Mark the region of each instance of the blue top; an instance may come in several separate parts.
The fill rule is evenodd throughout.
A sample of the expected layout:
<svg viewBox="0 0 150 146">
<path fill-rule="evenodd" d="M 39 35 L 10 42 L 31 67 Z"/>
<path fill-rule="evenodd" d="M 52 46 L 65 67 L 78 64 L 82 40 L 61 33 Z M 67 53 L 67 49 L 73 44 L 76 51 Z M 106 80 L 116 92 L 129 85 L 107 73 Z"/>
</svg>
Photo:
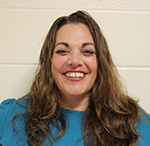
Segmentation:
<svg viewBox="0 0 150 146">
<path fill-rule="evenodd" d="M 25 125 L 24 121 L 20 118 L 16 120 L 16 123 L 18 132 L 17 134 L 13 127 L 13 123 L 12 119 L 16 114 L 23 113 L 25 112 L 25 108 L 20 106 L 17 104 L 15 99 L 8 99 L 4 101 L 3 101 L 0 106 L 0 144 L 3 146 L 28 146 L 27 137 L 27 136 L 24 130 Z M 53 146 L 76 146 L 74 145 L 80 146 L 84 146 L 83 140 L 78 140 L 81 138 L 82 134 L 82 119 L 84 112 L 80 111 L 76 111 L 68 110 L 61 108 L 61 112 L 65 115 L 67 123 L 69 123 L 69 127 L 66 132 L 64 136 L 58 140 L 54 142 Z M 146 117 L 143 113 L 140 121 L 140 125 L 137 128 L 138 133 L 142 136 L 140 137 L 139 138 L 138 145 L 136 146 L 146 146 L 150 145 L 150 122 L 147 117 Z M 26 100 L 20 100 L 21 105 L 26 105 Z M 48 145 L 48 140 L 47 138 L 43 144 L 44 146 Z M 56 131 L 56 129 L 53 129 L 52 133 L 54 134 Z"/>
</svg>

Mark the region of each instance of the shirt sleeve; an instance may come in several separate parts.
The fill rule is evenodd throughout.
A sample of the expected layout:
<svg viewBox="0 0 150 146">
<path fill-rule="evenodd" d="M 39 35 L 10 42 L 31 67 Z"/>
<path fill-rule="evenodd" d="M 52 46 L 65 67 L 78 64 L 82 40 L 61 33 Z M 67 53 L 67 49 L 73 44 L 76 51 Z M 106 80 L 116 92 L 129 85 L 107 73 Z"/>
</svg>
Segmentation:
<svg viewBox="0 0 150 146">
<path fill-rule="evenodd" d="M 6 99 L 8 100 L 4 100 L 0 105 L 0 140 L 2 136 L 4 130 L 2 129 L 4 128 L 6 123 L 7 123 L 7 120 L 8 114 L 13 104 L 16 100 L 14 99 Z"/>
</svg>

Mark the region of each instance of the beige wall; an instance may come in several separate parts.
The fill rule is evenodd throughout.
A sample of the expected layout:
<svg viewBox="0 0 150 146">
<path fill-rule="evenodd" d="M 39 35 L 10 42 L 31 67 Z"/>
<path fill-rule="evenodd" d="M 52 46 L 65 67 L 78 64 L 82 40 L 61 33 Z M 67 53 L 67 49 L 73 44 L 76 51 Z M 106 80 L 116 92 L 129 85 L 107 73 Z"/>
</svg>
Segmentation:
<svg viewBox="0 0 150 146">
<path fill-rule="evenodd" d="M 119 71 L 124 80 L 130 95 L 138 99 L 140 104 L 146 111 L 150 112 L 150 41 L 150 0 L 85 0 L 0 0 L 0 102 L 7 98 L 19 98 L 28 92 L 33 79 L 38 60 L 38 58 L 43 41 L 48 30 L 53 21 L 58 17 L 63 15 L 67 15 L 74 11 L 79 10 L 79 9 L 88 11 L 96 20 L 99 24 L 107 40 L 113 57 Z"/>
</svg>

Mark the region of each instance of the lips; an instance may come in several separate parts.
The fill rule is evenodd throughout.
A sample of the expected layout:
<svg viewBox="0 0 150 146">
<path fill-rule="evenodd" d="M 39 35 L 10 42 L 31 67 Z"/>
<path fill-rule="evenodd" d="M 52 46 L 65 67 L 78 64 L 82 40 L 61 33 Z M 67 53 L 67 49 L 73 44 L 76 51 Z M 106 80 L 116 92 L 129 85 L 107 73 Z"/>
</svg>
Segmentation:
<svg viewBox="0 0 150 146">
<path fill-rule="evenodd" d="M 69 78 L 83 78 L 84 77 L 86 73 L 80 72 L 68 72 L 64 73 L 65 76 Z"/>
</svg>

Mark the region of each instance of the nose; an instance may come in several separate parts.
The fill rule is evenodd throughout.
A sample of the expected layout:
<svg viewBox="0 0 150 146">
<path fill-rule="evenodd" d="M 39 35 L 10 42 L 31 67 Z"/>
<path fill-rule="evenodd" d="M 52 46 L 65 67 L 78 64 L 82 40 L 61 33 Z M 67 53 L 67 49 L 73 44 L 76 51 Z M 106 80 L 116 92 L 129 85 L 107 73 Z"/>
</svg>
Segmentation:
<svg viewBox="0 0 150 146">
<path fill-rule="evenodd" d="M 83 62 L 81 54 L 79 51 L 74 51 L 70 53 L 68 60 L 68 62 L 67 62 L 69 66 L 73 67 L 74 68 L 79 67 L 77 66 L 82 66 Z"/>
</svg>

